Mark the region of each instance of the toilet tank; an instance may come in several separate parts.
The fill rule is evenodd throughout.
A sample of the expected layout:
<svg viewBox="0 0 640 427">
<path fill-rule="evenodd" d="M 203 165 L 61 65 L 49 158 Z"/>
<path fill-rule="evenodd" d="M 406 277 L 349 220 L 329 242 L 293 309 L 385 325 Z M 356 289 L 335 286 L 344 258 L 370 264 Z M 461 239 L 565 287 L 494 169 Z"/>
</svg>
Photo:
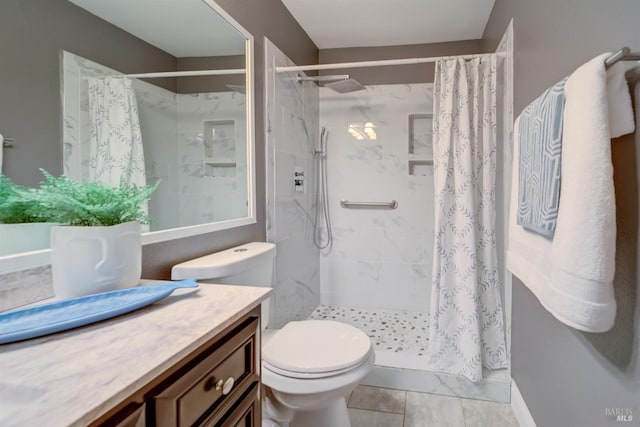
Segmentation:
<svg viewBox="0 0 640 427">
<path fill-rule="evenodd" d="M 275 244 L 262 242 L 253 242 L 183 262 L 172 267 L 171 280 L 194 279 L 201 283 L 240 285 L 264 287 L 272 287 L 273 283 L 275 252 Z M 262 329 L 266 328 L 269 321 L 270 305 L 269 298 L 262 303 Z"/>
</svg>

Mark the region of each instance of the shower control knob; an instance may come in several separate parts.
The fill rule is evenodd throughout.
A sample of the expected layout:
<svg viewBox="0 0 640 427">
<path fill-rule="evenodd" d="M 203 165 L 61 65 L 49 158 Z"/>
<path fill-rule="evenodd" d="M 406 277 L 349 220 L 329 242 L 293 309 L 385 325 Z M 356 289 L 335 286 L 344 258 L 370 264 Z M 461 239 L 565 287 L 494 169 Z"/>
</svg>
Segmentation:
<svg viewBox="0 0 640 427">
<path fill-rule="evenodd" d="M 295 166 L 293 172 L 294 191 L 297 192 L 303 193 L 305 192 L 304 185 L 305 176 L 304 172 L 304 168 L 300 166 Z"/>
</svg>

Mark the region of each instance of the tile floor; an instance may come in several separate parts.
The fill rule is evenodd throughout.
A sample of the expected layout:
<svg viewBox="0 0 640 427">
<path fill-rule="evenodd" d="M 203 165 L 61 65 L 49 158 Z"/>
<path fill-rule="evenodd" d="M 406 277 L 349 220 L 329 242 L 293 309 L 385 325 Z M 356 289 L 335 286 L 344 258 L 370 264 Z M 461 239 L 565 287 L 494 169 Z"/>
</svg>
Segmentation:
<svg viewBox="0 0 640 427">
<path fill-rule="evenodd" d="M 491 402 L 390 389 L 365 386 L 360 385 L 352 392 L 347 401 L 352 427 L 518 427 L 518 423 L 515 418 L 509 404 Z"/>
</svg>

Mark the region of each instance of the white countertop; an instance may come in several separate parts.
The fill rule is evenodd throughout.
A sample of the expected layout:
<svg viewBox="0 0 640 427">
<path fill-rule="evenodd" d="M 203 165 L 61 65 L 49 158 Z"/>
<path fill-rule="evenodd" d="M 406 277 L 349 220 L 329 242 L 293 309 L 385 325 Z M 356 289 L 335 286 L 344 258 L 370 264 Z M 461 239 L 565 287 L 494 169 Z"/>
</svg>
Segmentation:
<svg viewBox="0 0 640 427">
<path fill-rule="evenodd" d="M 0 345 L 0 425 L 5 427 L 85 425 L 102 415 L 250 311 L 270 294 L 271 288 L 202 284 L 196 289 L 179 289 L 168 297 L 151 305 L 127 314 L 79 328 L 17 343 Z"/>
</svg>

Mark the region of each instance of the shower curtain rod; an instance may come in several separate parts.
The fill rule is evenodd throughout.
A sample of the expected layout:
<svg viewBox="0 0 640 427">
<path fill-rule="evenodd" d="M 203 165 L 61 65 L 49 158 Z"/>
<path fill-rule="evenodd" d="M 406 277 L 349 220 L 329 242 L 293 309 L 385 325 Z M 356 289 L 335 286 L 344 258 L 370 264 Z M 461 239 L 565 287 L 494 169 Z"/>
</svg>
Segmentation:
<svg viewBox="0 0 640 427">
<path fill-rule="evenodd" d="M 353 68 L 381 66 L 398 65 L 406 65 L 435 62 L 440 59 L 447 58 L 452 58 L 471 59 L 479 57 L 483 57 L 493 55 L 502 56 L 505 54 L 499 53 L 495 54 L 478 54 L 464 55 L 442 56 L 435 57 L 413 58 L 400 59 L 382 60 L 351 62 L 327 64 L 306 65 L 302 66 L 284 66 L 276 67 L 276 72 L 308 71 L 315 70 L 325 70 L 330 69 Z"/>
<path fill-rule="evenodd" d="M 310 71 L 315 70 L 326 70 L 348 68 L 371 67 L 378 66 L 401 65 L 406 65 L 435 62 L 440 59 L 452 57 L 466 59 L 472 59 L 478 57 L 490 56 L 494 54 L 473 54 L 469 55 L 460 55 L 402 59 L 382 60 L 351 62 L 327 64 L 322 64 L 298 66 L 276 67 L 276 72 Z M 623 47 L 608 58 L 605 62 L 607 68 L 619 61 L 636 60 L 640 60 L 640 52 L 631 52 L 628 47 Z M 504 53 L 495 53 L 499 57 L 504 56 Z"/>
<path fill-rule="evenodd" d="M 246 74 L 246 69 L 221 69 L 219 70 L 205 70 L 189 71 L 167 72 L 139 73 L 141 74 L 119 74 L 100 76 L 95 77 L 117 77 L 140 78 L 151 78 L 174 77 L 189 77 L 200 76 L 223 75 Z M 83 79 L 88 79 L 88 76 L 84 76 Z"/>
</svg>

